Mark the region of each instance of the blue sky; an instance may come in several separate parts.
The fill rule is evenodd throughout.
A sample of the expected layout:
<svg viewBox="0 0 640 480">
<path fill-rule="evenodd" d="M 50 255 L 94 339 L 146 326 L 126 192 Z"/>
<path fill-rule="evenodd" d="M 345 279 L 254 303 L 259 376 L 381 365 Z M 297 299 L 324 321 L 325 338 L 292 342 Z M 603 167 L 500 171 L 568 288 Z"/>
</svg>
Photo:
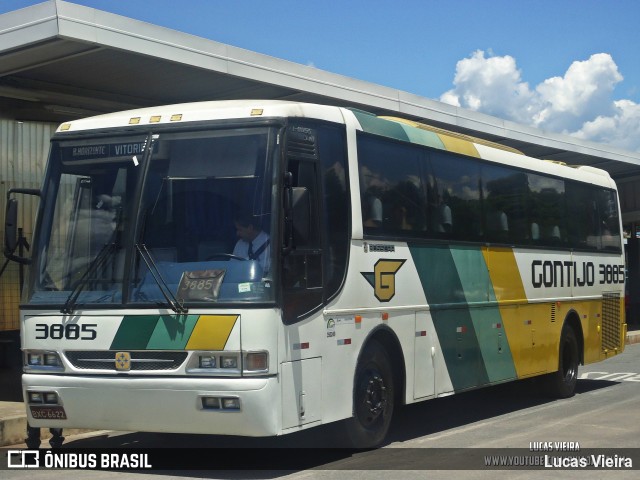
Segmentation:
<svg viewBox="0 0 640 480">
<path fill-rule="evenodd" d="M 324 0 L 319 2 L 242 0 L 76 0 L 72 2 L 111 12 L 336 73 L 395 88 L 550 131 L 575 135 L 581 138 L 640 151 L 640 5 L 637 0 L 530 0 Z M 0 0 L 0 13 L 36 4 L 39 0 Z"/>
</svg>

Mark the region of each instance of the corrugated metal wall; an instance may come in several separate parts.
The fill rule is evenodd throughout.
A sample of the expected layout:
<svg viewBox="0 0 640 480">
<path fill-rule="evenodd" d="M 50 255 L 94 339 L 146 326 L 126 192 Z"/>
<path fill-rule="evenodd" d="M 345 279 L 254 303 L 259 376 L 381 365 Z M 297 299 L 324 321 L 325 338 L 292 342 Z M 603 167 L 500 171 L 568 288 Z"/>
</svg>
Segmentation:
<svg viewBox="0 0 640 480">
<path fill-rule="evenodd" d="M 0 118 L 0 219 L 0 239 L 4 249 L 4 219 L 6 203 L 6 193 L 11 188 L 40 188 L 49 150 L 49 141 L 57 126 L 56 124 L 29 122 L 20 122 Z M 19 303 L 19 266 L 11 261 L 0 278 L 0 331 L 19 329 L 18 307 Z M 39 200 L 33 196 L 18 195 L 20 216 L 19 225 L 23 227 L 26 240 L 31 244 L 33 230 L 33 223 Z M 5 264 L 4 256 L 0 256 L 0 267 Z"/>
</svg>

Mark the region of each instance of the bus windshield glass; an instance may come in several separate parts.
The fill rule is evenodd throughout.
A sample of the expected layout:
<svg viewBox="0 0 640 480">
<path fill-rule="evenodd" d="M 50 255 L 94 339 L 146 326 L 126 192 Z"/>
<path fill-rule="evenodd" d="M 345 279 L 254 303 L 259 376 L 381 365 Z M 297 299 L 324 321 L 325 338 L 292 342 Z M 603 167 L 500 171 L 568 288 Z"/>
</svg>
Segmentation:
<svg viewBox="0 0 640 480">
<path fill-rule="evenodd" d="M 152 134 L 148 136 L 61 141 L 54 142 L 44 192 L 43 212 L 36 241 L 28 300 L 31 304 L 58 305 L 70 312 L 76 307 L 96 304 L 113 305 L 181 307 L 273 301 L 271 274 L 272 180 L 271 168 L 277 129 L 260 127 Z"/>
</svg>

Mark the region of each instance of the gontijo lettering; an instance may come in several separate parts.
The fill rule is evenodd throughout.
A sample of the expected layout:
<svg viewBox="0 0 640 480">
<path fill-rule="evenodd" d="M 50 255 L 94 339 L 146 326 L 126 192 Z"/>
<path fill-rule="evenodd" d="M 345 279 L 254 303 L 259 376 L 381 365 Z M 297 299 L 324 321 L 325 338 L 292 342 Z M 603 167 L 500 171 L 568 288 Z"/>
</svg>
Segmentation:
<svg viewBox="0 0 640 480">
<path fill-rule="evenodd" d="M 595 264 L 592 262 L 583 262 L 551 260 L 544 261 L 538 260 L 534 260 L 531 265 L 531 277 L 533 288 L 552 287 L 572 287 L 593 286 L 597 280 L 599 284 L 620 284 L 624 283 L 624 265 L 598 264 L 597 279 Z"/>
</svg>

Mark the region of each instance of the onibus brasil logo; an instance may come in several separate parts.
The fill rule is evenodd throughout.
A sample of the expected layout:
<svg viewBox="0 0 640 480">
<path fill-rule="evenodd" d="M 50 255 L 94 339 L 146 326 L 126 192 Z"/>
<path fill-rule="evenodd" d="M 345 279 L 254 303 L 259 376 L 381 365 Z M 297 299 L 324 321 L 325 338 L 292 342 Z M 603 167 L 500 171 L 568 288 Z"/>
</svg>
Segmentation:
<svg viewBox="0 0 640 480">
<path fill-rule="evenodd" d="M 395 296 L 396 288 L 395 276 L 398 271 L 407 260 L 396 260 L 380 259 L 375 263 L 373 272 L 360 272 L 363 276 L 374 289 L 374 296 L 381 302 L 388 302 Z"/>
</svg>

